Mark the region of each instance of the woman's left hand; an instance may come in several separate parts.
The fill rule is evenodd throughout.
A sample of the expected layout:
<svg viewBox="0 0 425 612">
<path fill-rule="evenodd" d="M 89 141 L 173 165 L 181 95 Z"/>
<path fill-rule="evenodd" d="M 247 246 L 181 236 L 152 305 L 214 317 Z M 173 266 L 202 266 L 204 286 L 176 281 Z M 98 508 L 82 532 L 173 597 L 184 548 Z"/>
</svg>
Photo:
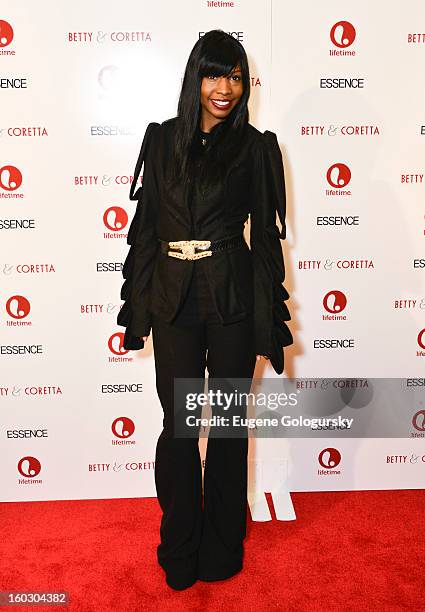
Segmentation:
<svg viewBox="0 0 425 612">
<path fill-rule="evenodd" d="M 259 361 L 261 357 L 262 357 L 267 360 L 269 360 L 269 357 L 268 356 L 260 355 L 257 354 L 256 356 L 256 360 Z"/>
</svg>

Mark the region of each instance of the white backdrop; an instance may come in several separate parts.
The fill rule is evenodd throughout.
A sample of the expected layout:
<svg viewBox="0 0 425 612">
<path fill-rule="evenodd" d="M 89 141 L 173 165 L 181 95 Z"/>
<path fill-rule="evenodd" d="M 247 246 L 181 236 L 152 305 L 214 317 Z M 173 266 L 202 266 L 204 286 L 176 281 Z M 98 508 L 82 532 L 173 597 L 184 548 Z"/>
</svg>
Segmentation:
<svg viewBox="0 0 425 612">
<path fill-rule="evenodd" d="M 218 27 L 239 38 L 248 53 L 252 80 L 250 120 L 258 129 L 276 131 L 284 158 L 288 207 L 284 249 L 294 345 L 284 350 L 287 377 L 422 377 L 425 352 L 424 315 L 425 226 L 424 189 L 425 86 L 423 81 L 425 8 L 421 0 L 393 7 L 384 2 L 295 2 L 237 0 L 233 2 L 124 0 L 114 5 L 98 1 L 65 3 L 3 0 L 0 15 L 0 221 L 1 261 L 0 314 L 1 497 L 3 501 L 154 496 L 154 450 L 162 424 L 162 411 L 156 393 L 151 337 L 144 351 L 121 353 L 116 318 L 120 304 L 121 266 L 128 251 L 126 233 L 135 209 L 127 194 L 146 124 L 175 116 L 180 85 L 188 55 L 198 36 Z M 254 519 L 268 518 L 263 491 L 273 491 L 279 518 L 292 518 L 287 491 L 418 488 L 424 484 L 425 450 L 423 439 L 338 439 L 250 440 L 250 500 Z M 350 339 L 349 348 L 317 348 L 320 339 Z M 347 299 L 343 320 L 324 319 L 343 296 Z M 339 465 L 321 474 L 334 454 L 320 455 L 328 447 L 340 453 Z M 255 376 L 276 377 L 270 365 L 258 364 Z M 323 224 L 334 216 L 348 225 Z"/>
</svg>

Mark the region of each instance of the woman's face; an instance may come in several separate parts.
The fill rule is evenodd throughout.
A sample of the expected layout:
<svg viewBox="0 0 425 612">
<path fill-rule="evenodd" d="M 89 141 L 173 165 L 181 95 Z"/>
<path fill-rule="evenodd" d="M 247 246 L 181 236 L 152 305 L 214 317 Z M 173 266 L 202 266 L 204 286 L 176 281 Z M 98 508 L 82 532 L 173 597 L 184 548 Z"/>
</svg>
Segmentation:
<svg viewBox="0 0 425 612">
<path fill-rule="evenodd" d="M 201 84 L 201 93 L 202 121 L 204 128 L 208 129 L 220 122 L 225 120 L 239 101 L 243 92 L 242 75 L 239 63 L 228 76 L 209 76 L 203 77 Z"/>
</svg>

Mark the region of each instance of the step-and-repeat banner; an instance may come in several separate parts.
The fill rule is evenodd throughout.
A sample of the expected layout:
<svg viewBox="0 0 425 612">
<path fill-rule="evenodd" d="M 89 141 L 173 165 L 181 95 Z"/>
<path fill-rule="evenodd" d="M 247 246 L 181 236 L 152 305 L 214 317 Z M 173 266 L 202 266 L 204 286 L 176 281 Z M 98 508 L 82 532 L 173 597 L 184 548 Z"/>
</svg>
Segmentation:
<svg viewBox="0 0 425 612">
<path fill-rule="evenodd" d="M 425 369 L 425 217 L 424 194 L 425 88 L 423 74 L 425 55 L 425 8 L 421 0 L 400 5 L 362 0 L 350 3 L 301 1 L 205 0 L 106 3 L 3 0 L 0 15 L 0 279 L 0 472 L 2 501 L 134 497 L 155 496 L 154 463 L 156 441 L 162 427 L 162 410 L 156 394 L 154 360 L 151 336 L 143 351 L 122 351 L 122 329 L 116 325 L 128 228 L 135 210 L 127 195 L 146 124 L 175 116 L 184 67 L 195 41 L 210 29 L 221 28 L 242 42 L 249 57 L 251 77 L 250 122 L 259 129 L 277 133 L 285 165 L 287 204 L 287 240 L 282 242 L 294 344 L 285 350 L 285 377 L 303 379 L 306 387 L 320 377 L 335 377 L 348 394 L 371 378 L 401 378 L 420 389 Z M 406 417 L 412 419 L 411 436 L 340 437 L 329 427 L 328 437 L 271 437 L 250 439 L 250 505 L 258 520 L 267 515 L 263 492 L 271 490 L 282 515 L 287 491 L 422 488 L 425 480 L 424 406 L 406 404 Z M 256 378 L 277 377 L 265 360 L 257 365 Z M 206 439 L 199 443 L 204 457 Z"/>
</svg>

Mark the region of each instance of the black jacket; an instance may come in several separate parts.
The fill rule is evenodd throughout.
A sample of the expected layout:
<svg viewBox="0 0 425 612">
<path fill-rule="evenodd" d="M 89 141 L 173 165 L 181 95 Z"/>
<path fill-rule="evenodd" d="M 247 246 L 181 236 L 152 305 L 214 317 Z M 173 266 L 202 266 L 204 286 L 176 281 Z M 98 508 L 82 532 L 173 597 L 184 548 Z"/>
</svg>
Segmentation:
<svg viewBox="0 0 425 612">
<path fill-rule="evenodd" d="M 189 286 L 193 266 L 204 265 L 217 314 L 224 324 L 241 320 L 249 313 L 254 313 L 256 353 L 269 356 L 273 367 L 278 374 L 283 373 L 284 361 L 282 348 L 293 343 L 291 332 L 285 322 L 291 319 L 285 300 L 290 297 L 283 285 L 285 273 L 281 242 L 286 236 L 286 199 L 283 162 L 276 135 L 268 130 L 262 133 L 248 123 L 245 142 L 226 171 L 226 178 L 205 195 L 195 181 L 192 187 L 182 185 L 171 190 L 163 177 L 173 148 L 173 136 L 178 117 L 161 123 L 150 123 L 146 129 L 130 193 L 130 199 L 138 202 L 129 230 L 127 241 L 130 247 L 123 269 L 124 283 L 121 290 L 121 297 L 124 301 L 117 318 L 118 324 L 125 327 L 124 349 L 135 350 L 145 347 L 140 337 L 150 334 L 152 313 L 169 322 L 173 322 Z M 170 241 L 197 239 L 213 240 L 243 232 L 244 225 L 250 215 L 250 246 L 215 253 L 211 256 L 196 260 L 182 260 L 161 253 L 159 239 Z M 142 186 L 134 193 L 137 180 L 143 160 L 144 166 Z M 282 227 L 280 232 L 276 224 L 276 211 Z"/>
</svg>

